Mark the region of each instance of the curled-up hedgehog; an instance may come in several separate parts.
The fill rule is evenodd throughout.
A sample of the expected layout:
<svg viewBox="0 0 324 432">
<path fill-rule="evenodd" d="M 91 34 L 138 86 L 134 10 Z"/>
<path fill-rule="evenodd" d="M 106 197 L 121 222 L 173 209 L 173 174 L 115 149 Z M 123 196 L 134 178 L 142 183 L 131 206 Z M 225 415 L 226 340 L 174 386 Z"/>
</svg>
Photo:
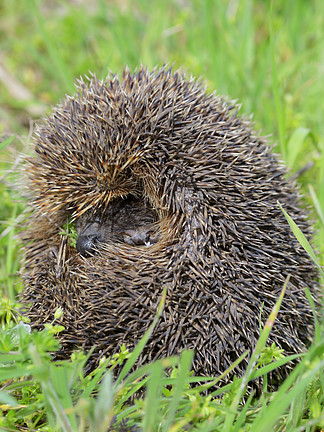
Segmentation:
<svg viewBox="0 0 324 432">
<path fill-rule="evenodd" d="M 178 353 L 185 348 L 194 350 L 193 370 L 197 375 L 214 376 L 225 371 L 243 352 L 253 350 L 264 323 L 279 296 L 286 278 L 290 275 L 286 293 L 269 340 L 289 354 L 302 352 L 310 341 L 314 331 L 312 311 L 305 295 L 305 287 L 309 288 L 316 303 L 318 296 L 317 272 L 290 229 L 278 204 L 282 205 L 309 238 L 311 232 L 306 213 L 300 205 L 296 186 L 286 178 L 286 171 L 269 149 L 267 140 L 256 133 L 249 121 L 238 114 L 239 106 L 214 94 L 207 94 L 205 86 L 165 67 L 151 72 L 143 68 L 134 73 L 125 70 L 122 77 L 110 75 L 103 81 L 93 77 L 78 82 L 76 96 L 66 98 L 39 126 L 34 138 L 34 154 L 27 158 L 26 169 L 31 212 L 24 237 L 23 299 L 33 326 L 39 328 L 54 319 L 54 313 L 59 306 L 63 308 L 61 322 L 66 330 L 60 334 L 61 355 L 67 357 L 77 346 L 87 350 L 95 346 L 90 362 L 93 367 L 100 358 L 119 352 L 122 343 L 131 351 L 154 320 L 164 288 L 167 292 L 163 313 L 137 364 Z M 76 247 L 71 246 L 61 228 L 69 221 L 74 221 L 77 234 Z M 248 364 L 246 359 L 236 369 L 241 374 Z M 278 374 L 283 377 L 288 370 L 283 369 Z"/>
</svg>

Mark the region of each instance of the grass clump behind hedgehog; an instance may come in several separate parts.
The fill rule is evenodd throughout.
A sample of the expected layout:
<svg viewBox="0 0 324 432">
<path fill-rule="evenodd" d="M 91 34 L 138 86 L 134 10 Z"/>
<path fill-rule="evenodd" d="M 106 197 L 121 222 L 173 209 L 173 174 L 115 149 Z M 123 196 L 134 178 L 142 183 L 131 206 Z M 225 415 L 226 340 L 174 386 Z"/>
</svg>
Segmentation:
<svg viewBox="0 0 324 432">
<path fill-rule="evenodd" d="M 54 319 L 54 312 L 59 306 L 63 308 L 62 356 L 68 356 L 77 345 L 87 350 L 96 345 L 92 358 L 92 365 L 102 357 L 118 352 L 122 344 L 132 350 L 154 319 L 163 289 L 167 289 L 165 308 L 151 338 L 138 360 L 138 364 L 181 352 L 182 348 L 195 349 L 193 368 L 197 375 L 216 375 L 222 372 L 245 351 L 253 349 L 260 333 L 260 315 L 263 324 L 279 295 L 287 275 L 291 275 L 284 300 L 270 337 L 286 354 L 302 352 L 313 336 L 313 317 L 303 288 L 308 287 L 317 301 L 317 271 L 292 233 L 278 205 L 278 200 L 308 237 L 311 232 L 305 211 L 300 208 L 295 187 L 285 176 L 285 171 L 268 148 L 266 140 L 255 133 L 249 121 L 238 116 L 238 106 L 206 91 L 200 84 L 166 68 L 149 72 L 144 68 L 133 74 L 125 70 L 121 79 L 110 74 L 103 82 L 91 77 L 87 83 L 80 80 L 75 97 L 67 97 L 39 127 L 35 139 L 35 153 L 27 162 L 28 187 L 32 209 L 24 239 L 25 265 L 23 272 L 25 288 L 23 295 L 33 326 L 40 327 Z M 78 237 L 75 249 L 62 234 L 62 227 L 70 219 L 75 220 Z M 239 365 L 239 372 L 245 371 L 246 360 Z"/>
</svg>

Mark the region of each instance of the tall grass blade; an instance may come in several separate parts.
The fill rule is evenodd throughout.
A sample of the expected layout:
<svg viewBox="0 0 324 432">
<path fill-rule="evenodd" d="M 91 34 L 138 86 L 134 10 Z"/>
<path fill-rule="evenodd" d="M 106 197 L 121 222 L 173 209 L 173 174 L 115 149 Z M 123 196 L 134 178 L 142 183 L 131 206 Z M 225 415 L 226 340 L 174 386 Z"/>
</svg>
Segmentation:
<svg viewBox="0 0 324 432">
<path fill-rule="evenodd" d="M 310 129 L 302 127 L 298 127 L 292 134 L 288 141 L 287 146 L 287 151 L 286 160 L 287 164 L 289 167 L 293 167 L 300 150 L 302 149 L 305 140 L 309 134 L 310 133 Z"/>
<path fill-rule="evenodd" d="M 1 151 L 12 142 L 15 138 L 15 136 L 11 136 L 0 143 L 0 151 Z"/>
<path fill-rule="evenodd" d="M 159 395 L 161 391 L 161 380 L 163 372 L 162 362 L 156 361 L 151 365 L 150 372 L 150 377 L 148 381 L 147 386 L 145 401 L 145 415 L 143 421 L 143 432 L 151 432 L 154 428 L 155 425 L 159 424 L 158 414 L 160 409 L 159 402 Z"/>
<path fill-rule="evenodd" d="M 159 319 L 163 309 L 165 302 L 167 290 L 166 291 L 166 287 L 163 291 L 160 303 L 155 317 L 151 325 L 137 345 L 126 362 L 116 381 L 115 386 L 117 387 L 125 377 L 131 369 L 135 363 L 141 353 L 143 349 L 150 337 Z"/>
<path fill-rule="evenodd" d="M 168 407 L 168 412 L 165 420 L 162 426 L 162 432 L 169 432 L 172 424 L 174 420 L 175 416 L 177 410 L 185 387 L 188 381 L 188 376 L 192 361 L 193 356 L 193 352 L 189 351 L 182 351 L 181 355 L 179 367 L 179 374 L 173 388 L 171 400 Z"/>
<path fill-rule="evenodd" d="M 38 7 L 35 0 L 30 0 L 34 15 L 37 20 L 42 38 L 45 44 L 50 58 L 53 64 L 55 72 L 60 78 L 62 84 L 66 90 L 66 92 L 73 93 L 74 91 L 74 84 L 73 86 L 74 79 L 71 75 L 68 68 L 66 63 L 61 56 L 60 52 L 51 38 L 48 33 L 43 19 L 40 14 Z"/>
<path fill-rule="evenodd" d="M 3 405 L 3 404 L 8 405 L 11 407 L 17 407 L 18 405 L 18 404 L 17 400 L 13 397 L 9 395 L 4 391 L 0 390 L 0 404 Z M 3 408 L 2 406 L 1 408 Z"/>
<path fill-rule="evenodd" d="M 232 432 L 238 432 L 242 429 L 241 428 L 246 420 L 246 415 L 250 407 L 251 402 L 253 397 L 254 397 L 254 392 L 252 392 L 249 396 L 243 407 L 243 408 L 240 413 L 235 422 Z"/>
<path fill-rule="evenodd" d="M 92 428 L 92 432 L 106 432 L 111 422 L 112 416 L 113 393 L 114 393 L 112 375 L 110 371 L 107 371 L 100 385 L 99 392 L 95 403 L 94 412 L 94 418 L 95 422 Z"/>
<path fill-rule="evenodd" d="M 30 356 L 35 366 L 35 375 L 39 380 L 42 387 L 46 405 L 51 408 L 51 410 L 47 409 L 47 416 L 50 423 L 53 429 L 56 427 L 57 423 L 61 425 L 63 432 L 77 432 L 75 428 L 74 430 L 62 406 L 61 401 L 56 392 L 52 383 L 48 369 L 48 365 L 44 365 L 34 345 L 30 345 L 29 350 Z M 52 409 L 54 416 L 54 419 L 51 413 Z"/>
<path fill-rule="evenodd" d="M 280 87 L 277 73 L 277 69 L 275 55 L 276 50 L 275 47 L 274 35 L 273 22 L 273 1 L 271 2 L 270 23 L 270 50 L 271 54 L 272 76 L 272 89 L 274 98 L 275 106 L 275 112 L 277 123 L 279 136 L 280 148 L 282 154 L 285 160 L 287 159 L 286 142 L 286 135 L 285 114 L 285 110 L 284 99 Z"/>
<path fill-rule="evenodd" d="M 305 293 L 308 301 L 311 307 L 314 319 L 315 325 L 315 336 L 314 340 L 317 344 L 318 343 L 321 341 L 322 335 L 321 327 L 317 316 L 317 312 L 318 314 L 320 312 L 316 310 L 315 304 L 310 291 L 308 287 L 305 287 Z"/>
<path fill-rule="evenodd" d="M 286 218 L 295 236 L 301 245 L 311 258 L 317 267 L 319 271 L 323 281 L 324 281 L 324 273 L 322 268 L 310 244 L 298 226 L 292 219 L 279 202 L 278 203 L 279 206 Z"/>
<path fill-rule="evenodd" d="M 309 188 L 310 194 L 312 198 L 317 214 L 318 215 L 323 229 L 324 229 L 324 216 L 322 207 L 318 198 L 314 190 L 313 186 L 309 184 Z"/>
<path fill-rule="evenodd" d="M 71 395 L 71 390 L 69 387 L 69 382 L 68 371 L 66 367 L 62 366 L 63 367 L 58 367 L 54 364 L 50 366 L 50 380 L 53 384 L 53 388 L 60 403 L 62 407 L 63 411 L 73 406 L 73 403 Z M 71 425 L 71 428 L 75 431 L 77 431 L 77 423 L 75 415 L 71 413 L 67 415 L 68 420 Z"/>
<path fill-rule="evenodd" d="M 308 354 L 300 364 L 298 364 L 282 385 L 274 396 L 272 400 L 268 405 L 266 410 L 262 410 L 256 417 L 251 427 L 254 432 L 262 432 L 273 431 L 274 426 L 280 417 L 287 408 L 300 394 L 304 392 L 306 388 L 316 375 L 323 372 L 324 362 L 324 346 L 323 345 L 319 347 L 312 347 Z M 295 382 L 298 377 L 297 383 Z"/>
<path fill-rule="evenodd" d="M 237 414 L 239 405 L 246 390 L 246 386 L 249 381 L 258 358 L 266 344 L 268 337 L 273 326 L 285 293 L 287 285 L 289 280 L 289 275 L 285 282 L 279 297 L 271 312 L 269 316 L 262 332 L 258 340 L 255 348 L 252 354 L 245 373 L 243 377 L 239 388 L 236 394 L 230 407 L 231 413 L 227 415 L 224 425 L 223 430 L 225 432 L 230 432 L 232 429 L 234 424 L 235 418 Z"/>
<path fill-rule="evenodd" d="M 10 222 L 10 227 L 7 238 L 6 259 L 6 264 L 7 282 L 8 296 L 10 300 L 14 301 L 15 297 L 14 286 L 14 279 L 12 276 L 14 273 L 14 265 L 15 243 L 15 224 L 17 213 L 17 205 L 14 205 L 13 211 Z"/>
</svg>

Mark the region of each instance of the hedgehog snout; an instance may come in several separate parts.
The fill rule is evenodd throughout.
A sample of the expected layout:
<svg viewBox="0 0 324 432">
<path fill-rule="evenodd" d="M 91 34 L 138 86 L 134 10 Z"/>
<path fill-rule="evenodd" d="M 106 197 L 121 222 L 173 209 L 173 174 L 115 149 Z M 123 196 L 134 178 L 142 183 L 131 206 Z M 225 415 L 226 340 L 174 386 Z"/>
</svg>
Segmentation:
<svg viewBox="0 0 324 432">
<path fill-rule="evenodd" d="M 79 235 L 77 240 L 76 247 L 76 248 L 81 255 L 87 257 L 96 254 L 95 247 L 96 245 L 102 241 L 101 236 L 96 234 L 92 234 L 90 235 Z"/>
<path fill-rule="evenodd" d="M 77 230 L 78 236 L 76 244 L 76 248 L 80 253 L 82 255 L 86 257 L 96 254 L 95 248 L 97 244 L 104 240 L 102 236 L 100 223 L 97 220 L 92 222 L 88 222 L 81 230 L 77 225 Z"/>
</svg>

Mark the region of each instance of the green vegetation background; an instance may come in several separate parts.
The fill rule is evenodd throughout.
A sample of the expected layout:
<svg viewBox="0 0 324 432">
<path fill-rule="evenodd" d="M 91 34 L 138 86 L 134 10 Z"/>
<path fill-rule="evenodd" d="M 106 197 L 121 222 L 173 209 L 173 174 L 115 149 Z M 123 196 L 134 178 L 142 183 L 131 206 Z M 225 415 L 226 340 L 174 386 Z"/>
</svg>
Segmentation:
<svg viewBox="0 0 324 432">
<path fill-rule="evenodd" d="M 104 78 L 108 69 L 119 74 L 125 65 L 133 69 L 144 63 L 149 68 L 167 63 L 193 76 L 202 77 L 211 90 L 242 102 L 242 112 L 253 115 L 257 129 L 270 136 L 270 141 L 297 179 L 316 227 L 313 243 L 320 262 L 324 263 L 324 52 L 324 4 L 322 0 L 267 1 L 263 0 L 79 0 L 1 0 L 0 8 L 0 141 L 4 142 L 0 154 L 0 283 L 2 296 L 0 314 L 2 331 L 12 324 L 12 310 L 16 293 L 20 290 L 18 248 L 13 239 L 19 227 L 19 215 L 24 207 L 23 198 L 18 194 L 19 172 L 19 153 L 28 153 L 34 122 L 46 114 L 64 95 L 73 93 L 75 79 L 82 75 L 93 73 Z M 319 403 L 319 423 L 313 422 L 311 428 L 323 423 L 323 381 L 312 394 Z M 309 407 L 305 405 L 299 411 L 305 413 Z"/>
</svg>

